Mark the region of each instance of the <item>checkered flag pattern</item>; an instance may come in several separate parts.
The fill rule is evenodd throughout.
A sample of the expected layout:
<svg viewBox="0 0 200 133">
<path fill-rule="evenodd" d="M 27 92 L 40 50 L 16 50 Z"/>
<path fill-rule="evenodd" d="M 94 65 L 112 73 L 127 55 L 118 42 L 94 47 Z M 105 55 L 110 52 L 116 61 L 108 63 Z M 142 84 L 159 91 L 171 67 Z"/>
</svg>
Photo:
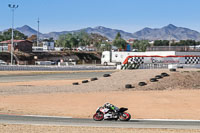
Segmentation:
<svg viewBox="0 0 200 133">
<path fill-rule="evenodd" d="M 143 64 L 144 62 L 144 57 L 133 57 L 128 59 L 128 63 L 134 64 L 132 63 Z"/>
<path fill-rule="evenodd" d="M 185 57 L 185 64 L 200 64 L 200 57 Z"/>
</svg>

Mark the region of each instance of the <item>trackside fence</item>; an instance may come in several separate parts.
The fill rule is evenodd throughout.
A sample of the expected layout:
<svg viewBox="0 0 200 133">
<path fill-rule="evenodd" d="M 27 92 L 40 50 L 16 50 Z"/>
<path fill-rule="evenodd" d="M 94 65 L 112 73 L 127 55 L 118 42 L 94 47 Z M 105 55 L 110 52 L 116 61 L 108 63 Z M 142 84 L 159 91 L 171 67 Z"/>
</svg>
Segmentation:
<svg viewBox="0 0 200 133">
<path fill-rule="evenodd" d="M 168 68 L 168 65 L 170 64 L 150 64 L 144 63 L 146 64 L 140 64 L 139 68 L 137 69 L 164 69 Z"/>
<path fill-rule="evenodd" d="M 25 66 L 15 65 L 11 66 L 5 65 L 0 65 L 0 71 L 66 71 L 70 70 L 71 71 L 86 70 L 109 70 L 116 69 L 116 67 L 114 66 L 88 66 L 84 65 L 70 66 L 58 66 L 60 67 L 56 66 Z"/>
</svg>

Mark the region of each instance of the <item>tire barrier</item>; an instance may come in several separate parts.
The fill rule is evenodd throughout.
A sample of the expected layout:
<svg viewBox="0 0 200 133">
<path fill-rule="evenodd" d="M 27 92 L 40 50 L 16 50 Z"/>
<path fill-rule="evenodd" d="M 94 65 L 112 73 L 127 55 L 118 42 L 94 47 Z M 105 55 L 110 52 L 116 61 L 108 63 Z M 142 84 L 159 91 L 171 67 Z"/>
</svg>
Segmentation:
<svg viewBox="0 0 200 133">
<path fill-rule="evenodd" d="M 91 81 L 94 81 L 99 79 L 95 77 L 96 78 L 91 78 Z"/>
<path fill-rule="evenodd" d="M 144 82 L 143 82 L 139 82 L 138 85 L 140 86 L 144 86 L 148 84 Z"/>
<path fill-rule="evenodd" d="M 161 73 L 161 76 L 164 77 L 171 76 L 169 74 L 165 73 Z"/>
<path fill-rule="evenodd" d="M 181 69 L 185 67 L 181 66 L 177 66 L 177 68 L 181 68 Z"/>
<path fill-rule="evenodd" d="M 110 77 L 112 75 L 108 74 L 104 74 L 103 77 Z"/>
<path fill-rule="evenodd" d="M 156 75 L 155 78 L 157 79 L 159 79 L 164 78 L 160 75 Z"/>
<path fill-rule="evenodd" d="M 86 80 L 83 80 L 82 83 L 88 83 L 90 81 Z"/>
<path fill-rule="evenodd" d="M 150 82 L 156 82 L 159 81 L 155 78 L 152 78 L 151 77 Z"/>
<path fill-rule="evenodd" d="M 73 83 L 73 85 L 80 85 L 78 84 L 80 83 L 77 82 Z"/>
<path fill-rule="evenodd" d="M 171 68 L 170 70 L 169 68 L 169 71 L 174 72 L 177 70 L 175 68 Z"/>
<path fill-rule="evenodd" d="M 126 84 L 125 87 L 125 88 L 130 89 L 130 88 L 134 88 L 135 87 L 130 84 Z"/>
</svg>

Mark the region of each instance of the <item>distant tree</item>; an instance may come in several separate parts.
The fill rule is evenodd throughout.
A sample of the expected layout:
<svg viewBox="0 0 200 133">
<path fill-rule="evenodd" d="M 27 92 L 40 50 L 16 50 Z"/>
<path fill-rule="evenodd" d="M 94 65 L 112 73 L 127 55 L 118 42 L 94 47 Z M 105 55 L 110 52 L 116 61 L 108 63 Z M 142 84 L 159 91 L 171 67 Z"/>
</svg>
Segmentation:
<svg viewBox="0 0 200 133">
<path fill-rule="evenodd" d="M 163 45 L 161 46 L 169 46 L 169 41 L 168 40 L 164 40 L 162 41 Z"/>
<path fill-rule="evenodd" d="M 126 45 L 127 44 L 125 40 L 121 38 L 121 34 L 118 32 L 116 36 L 114 42 L 113 40 L 113 45 L 119 47 L 117 48 L 125 49 Z"/>
<path fill-rule="evenodd" d="M 4 40 L 4 39 L 3 35 L 0 35 L 0 42 Z"/>
<path fill-rule="evenodd" d="M 104 43 L 103 45 L 102 43 L 99 49 L 101 51 L 110 51 L 111 47 L 112 47 L 112 45 L 108 43 Z"/>
<path fill-rule="evenodd" d="M 161 40 L 155 40 L 153 45 L 156 46 L 161 46 L 162 44 Z"/>
<path fill-rule="evenodd" d="M 19 40 L 23 40 L 27 39 L 27 36 L 20 32 L 16 30 L 14 30 L 14 39 Z M 10 29 L 4 32 L 3 33 L 3 40 L 11 40 L 12 36 L 12 30 Z"/>
<path fill-rule="evenodd" d="M 79 42 L 79 46 L 84 46 L 92 44 L 91 43 L 91 39 L 90 35 L 83 30 L 75 34 Z"/>
<path fill-rule="evenodd" d="M 56 43 L 56 45 L 62 47 L 66 47 L 66 35 L 60 35 Z"/>
<path fill-rule="evenodd" d="M 116 39 L 114 40 L 121 39 L 121 35 L 120 32 L 118 32 L 115 38 Z"/>
<path fill-rule="evenodd" d="M 136 49 L 138 49 L 139 52 L 145 52 L 148 46 L 149 47 L 150 46 L 149 42 L 146 40 L 136 40 L 133 44 L 133 48 Z"/>
<path fill-rule="evenodd" d="M 78 39 L 77 41 L 76 37 L 72 36 L 69 41 L 70 41 L 71 48 L 72 47 L 73 47 L 77 48 L 78 46 Z"/>
<path fill-rule="evenodd" d="M 50 38 L 46 38 L 42 40 L 44 41 L 49 42 L 54 42 L 54 40 L 51 36 Z"/>
<path fill-rule="evenodd" d="M 54 41 L 53 37 L 50 37 L 49 40 L 49 42 L 54 42 Z"/>
<path fill-rule="evenodd" d="M 199 45 L 199 42 L 197 42 L 194 40 L 180 40 L 180 41 L 172 44 L 172 46 L 194 46 Z"/>
<path fill-rule="evenodd" d="M 82 31 L 74 33 L 69 33 L 64 35 L 60 35 L 57 41 L 56 42 L 56 46 L 60 46 L 70 48 L 77 48 L 79 46 L 88 46 L 92 45 L 99 49 L 99 50 L 101 49 L 101 45 L 99 45 L 103 43 L 103 44 L 107 43 L 107 38 L 102 36 L 98 34 L 90 34 L 86 33 L 83 29 Z"/>
<path fill-rule="evenodd" d="M 117 48 L 125 49 L 127 43 L 126 42 L 124 39 L 118 39 L 113 41 L 113 45 L 119 47 Z"/>
<path fill-rule="evenodd" d="M 169 41 L 167 40 L 158 40 L 154 41 L 154 46 L 169 46 Z"/>
<path fill-rule="evenodd" d="M 67 48 L 78 47 L 78 41 L 75 35 L 74 35 L 70 33 L 64 35 L 60 35 L 58 41 L 57 39 L 56 45 L 61 46 Z"/>
</svg>

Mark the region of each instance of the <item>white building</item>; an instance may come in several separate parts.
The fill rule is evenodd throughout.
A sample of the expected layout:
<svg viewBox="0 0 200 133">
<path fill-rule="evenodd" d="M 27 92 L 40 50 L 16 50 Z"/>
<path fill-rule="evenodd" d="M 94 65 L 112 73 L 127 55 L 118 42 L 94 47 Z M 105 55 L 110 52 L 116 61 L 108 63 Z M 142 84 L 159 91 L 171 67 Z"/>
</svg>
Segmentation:
<svg viewBox="0 0 200 133">
<path fill-rule="evenodd" d="M 52 42 L 44 41 L 42 42 L 43 46 L 43 51 L 50 51 L 55 49 L 54 44 L 56 43 Z"/>
</svg>

